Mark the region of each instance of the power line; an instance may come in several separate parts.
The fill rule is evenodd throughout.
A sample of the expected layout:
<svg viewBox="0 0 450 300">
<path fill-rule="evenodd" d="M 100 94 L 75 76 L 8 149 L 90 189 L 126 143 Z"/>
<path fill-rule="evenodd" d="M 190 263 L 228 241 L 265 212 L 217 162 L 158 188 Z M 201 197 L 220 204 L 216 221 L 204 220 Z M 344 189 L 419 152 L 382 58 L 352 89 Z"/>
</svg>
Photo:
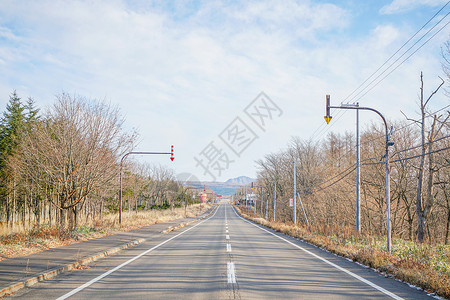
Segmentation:
<svg viewBox="0 0 450 300">
<path fill-rule="evenodd" d="M 391 163 L 396 162 L 404 161 L 420 157 L 429 155 L 435 153 L 436 153 L 450 149 L 450 146 L 443 148 L 429 152 L 425 153 L 426 154 L 421 154 L 409 157 L 399 159 L 390 161 Z M 374 163 L 364 163 L 361 165 L 372 165 L 383 164 L 386 162 L 378 162 Z"/>
<path fill-rule="evenodd" d="M 387 77 L 391 74 L 407 60 L 412 56 L 447 26 L 450 22 L 449 22 L 442 27 L 436 32 L 418 48 L 414 51 L 405 59 L 387 74 L 377 82 L 371 87 L 369 86 L 373 83 L 385 73 L 397 62 L 425 37 L 450 14 L 448 13 L 443 17 L 435 24 L 425 33 L 410 47 L 399 57 L 392 63 L 388 67 L 347 102 L 347 104 L 353 100 L 355 100 L 360 94 L 364 92 L 364 94 L 358 98 L 360 99 L 367 95 L 371 90 L 377 86 Z M 397 51 L 393 54 L 374 72 L 365 80 L 342 101 L 343 103 L 347 100 L 359 89 L 363 86 L 393 58 L 421 31 L 450 3 L 449 0 L 445 5 L 440 8 L 429 20 L 406 41 Z M 347 111 L 344 111 L 342 114 L 338 113 L 338 116 L 333 123 L 328 126 L 321 125 L 315 130 L 311 136 L 311 138 L 320 139 L 327 132 L 331 129 L 333 125 L 337 123 L 339 120 Z"/>
<path fill-rule="evenodd" d="M 450 23 L 450 21 L 448 22 L 436 32 L 418 48 L 407 57 L 399 64 L 392 70 L 383 77 L 374 85 L 363 94 L 360 98 L 362 98 L 366 95 L 377 86 L 386 78 L 391 74 L 399 67 L 426 44 L 440 32 Z M 381 76 L 386 70 L 378 76 L 375 80 Z M 450 13 L 448 13 L 444 18 L 448 16 Z M 371 84 L 373 82 L 372 80 Z M 403 55 L 400 57 L 401 58 Z"/>
<path fill-rule="evenodd" d="M 450 107 L 450 105 L 448 105 L 432 113 L 427 113 L 427 114 L 426 118 L 431 117 L 441 111 L 445 109 Z M 367 141 L 360 143 L 360 145 L 366 144 L 378 139 L 385 138 L 385 135 L 383 134 L 379 136 L 371 139 Z M 416 124 L 414 123 L 410 123 L 406 125 L 399 128 L 393 130 L 393 134 L 394 133 L 410 126 Z"/>
<path fill-rule="evenodd" d="M 312 187 L 309 187 L 312 189 L 316 187 L 320 186 L 332 180 L 337 177 L 338 177 L 344 173 L 345 173 L 349 170 L 351 169 L 351 171 L 350 172 L 356 169 L 356 164 L 353 164 L 353 165 L 349 167 L 340 173 L 336 175 L 331 178 L 327 179 L 327 180 L 320 183 Z"/>
<path fill-rule="evenodd" d="M 449 1 L 426 22 L 422 27 L 418 30 L 393 54 L 376 70 L 353 91 L 343 100 L 343 102 L 347 100 L 349 98 L 360 88 L 369 80 L 380 70 L 398 53 L 424 28 L 450 3 L 450 1 Z M 408 48 L 408 50 L 406 52 L 410 50 Z"/>
<path fill-rule="evenodd" d="M 423 146 L 424 145 L 419 145 L 409 148 L 397 151 L 392 154 L 393 157 L 395 155 L 403 152 L 412 150 Z M 426 145 L 437 142 L 443 139 L 450 137 L 450 135 L 448 135 L 443 137 L 442 137 L 433 141 L 431 141 L 424 144 Z"/>
<path fill-rule="evenodd" d="M 356 164 L 353 164 L 340 173 L 320 183 L 309 187 L 306 189 L 311 190 L 311 193 L 313 193 L 318 192 L 330 187 L 339 182 L 352 173 L 356 168 Z M 423 154 L 421 154 L 409 157 L 390 161 L 391 163 L 403 161 L 412 159 L 417 158 L 422 156 L 426 156 L 431 154 L 436 153 L 450 149 L 450 146 L 447 147 L 439 149 Z M 338 177 L 340 177 L 337 180 L 330 184 L 317 190 L 312 191 L 314 189 L 323 185 L 324 184 L 333 180 Z M 362 163 L 362 165 L 374 165 L 385 164 L 385 162 L 377 162 L 373 163 Z M 376 160 L 376 158 L 368 158 L 363 160 L 363 161 L 370 160 Z M 402 151 L 402 152 L 410 149 L 405 149 L 400 151 Z M 305 192 L 300 194 L 305 195 Z M 345 173 L 341 178 L 340 176 Z M 445 138 L 447 138 L 450 136 L 446 136 Z M 438 139 L 440 140 L 443 139 L 443 138 Z"/>
<path fill-rule="evenodd" d="M 334 182 L 328 185 L 317 190 L 313 191 L 315 193 L 321 191 L 330 187 L 334 185 L 342 180 L 353 172 L 356 167 L 355 167 L 346 174 L 344 175 L 340 178 Z"/>
<path fill-rule="evenodd" d="M 413 52 L 404 60 L 398 65 L 379 81 L 373 86 L 371 87 L 369 86 L 373 83 L 379 78 L 404 56 L 415 46 L 424 38 L 438 25 L 450 14 L 450 12 L 449 12 L 440 20 L 425 33 L 411 46 L 400 56 L 394 61 L 382 72 L 376 77 L 364 88 L 360 91 L 354 96 L 352 98 L 350 101 L 355 99 L 368 88 L 370 87 L 370 89 L 359 98 L 362 98 L 388 76 L 393 72 L 408 59 L 413 55 L 438 33 L 444 28 L 448 25 L 448 23 L 446 24 L 442 27 L 423 44 Z"/>
</svg>

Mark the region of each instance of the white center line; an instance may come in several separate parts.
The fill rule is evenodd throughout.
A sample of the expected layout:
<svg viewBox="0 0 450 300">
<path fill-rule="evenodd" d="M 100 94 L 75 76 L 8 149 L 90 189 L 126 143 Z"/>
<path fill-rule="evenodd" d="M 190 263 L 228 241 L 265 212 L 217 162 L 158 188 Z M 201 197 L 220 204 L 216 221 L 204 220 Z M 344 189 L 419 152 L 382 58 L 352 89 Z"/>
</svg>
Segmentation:
<svg viewBox="0 0 450 300">
<path fill-rule="evenodd" d="M 234 263 L 227 262 L 227 271 L 228 283 L 236 283 L 235 268 L 235 267 Z"/>
<path fill-rule="evenodd" d="M 227 250 L 226 251 L 228 252 L 232 252 L 231 248 L 231 244 L 227 244 Z"/>
<path fill-rule="evenodd" d="M 255 224 L 239 216 L 234 207 L 233 210 L 238 217 L 244 221 L 278 238 L 299 249 L 328 264 L 341 271 L 346 273 L 351 276 L 364 283 L 395 299 L 404 299 L 387 290 L 356 274 L 344 268 L 337 265 L 318 255 L 313 253 L 298 245 L 290 241 L 271 232 L 262 227 Z"/>
<path fill-rule="evenodd" d="M 226 229 L 226 233 L 229 233 L 228 229 L 227 231 Z"/>
<path fill-rule="evenodd" d="M 226 235 L 226 239 L 229 240 L 230 238 L 230 236 L 228 235 Z"/>
</svg>

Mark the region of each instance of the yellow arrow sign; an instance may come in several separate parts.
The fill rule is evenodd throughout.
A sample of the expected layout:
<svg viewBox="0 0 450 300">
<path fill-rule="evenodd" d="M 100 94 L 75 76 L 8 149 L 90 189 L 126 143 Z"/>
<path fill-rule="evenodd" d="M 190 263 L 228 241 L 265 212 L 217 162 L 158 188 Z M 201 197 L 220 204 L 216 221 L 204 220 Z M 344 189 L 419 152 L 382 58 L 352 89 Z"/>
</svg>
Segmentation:
<svg viewBox="0 0 450 300">
<path fill-rule="evenodd" d="M 331 116 L 329 117 L 325 116 L 324 118 L 327 124 L 329 124 L 330 120 L 331 122 L 332 117 Z"/>
</svg>

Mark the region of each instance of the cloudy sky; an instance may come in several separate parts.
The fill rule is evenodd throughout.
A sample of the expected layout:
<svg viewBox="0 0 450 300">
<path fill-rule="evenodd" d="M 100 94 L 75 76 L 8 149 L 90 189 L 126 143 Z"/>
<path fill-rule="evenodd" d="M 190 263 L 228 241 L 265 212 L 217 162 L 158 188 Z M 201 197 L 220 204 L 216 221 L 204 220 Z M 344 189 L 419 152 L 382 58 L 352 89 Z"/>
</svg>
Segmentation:
<svg viewBox="0 0 450 300">
<path fill-rule="evenodd" d="M 293 135 L 318 141 L 331 131 L 354 131 L 355 114 L 332 112 L 335 117 L 327 128 L 323 119 L 326 94 L 330 94 L 333 105 L 359 100 L 361 105 L 377 108 L 391 120 L 403 118 L 400 109 L 414 118 L 417 111 L 420 72 L 424 71 L 426 95 L 440 83 L 441 69 L 441 47 L 450 37 L 449 17 L 450 7 L 446 0 L 338 0 L 198 1 L 44 1 L 0 0 L 0 106 L 3 111 L 13 89 L 23 98 L 32 97 L 43 111 L 51 106 L 57 94 L 64 92 L 107 101 L 119 106 L 126 119 L 126 130 L 136 128 L 140 134 L 137 151 L 169 151 L 172 144 L 175 148 L 175 160 L 172 164 L 167 157 L 139 157 L 140 161 L 154 162 L 173 167 L 176 173 L 190 172 L 202 180 L 223 180 L 242 175 L 256 177 L 255 160 L 285 147 Z M 449 104 L 449 98 L 441 94 L 435 97 L 431 106 L 438 109 Z M 368 111 L 361 114 L 362 126 L 380 121 Z M 381 70 L 358 89 L 381 65 Z M 396 70 L 376 85 L 380 80 L 398 66 Z M 393 59 L 382 65 L 394 54 Z M 421 29 L 436 14 L 435 18 Z M 411 41 L 401 48 L 412 37 Z"/>
</svg>

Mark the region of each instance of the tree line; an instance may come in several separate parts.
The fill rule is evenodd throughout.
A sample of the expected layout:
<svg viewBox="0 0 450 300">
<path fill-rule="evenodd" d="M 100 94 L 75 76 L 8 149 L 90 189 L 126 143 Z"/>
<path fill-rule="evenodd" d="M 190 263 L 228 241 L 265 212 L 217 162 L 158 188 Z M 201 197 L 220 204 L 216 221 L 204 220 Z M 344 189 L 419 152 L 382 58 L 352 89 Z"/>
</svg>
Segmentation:
<svg viewBox="0 0 450 300">
<path fill-rule="evenodd" d="M 80 219 L 87 220 L 101 219 L 103 214 L 118 211 L 118 177 L 121 157 L 135 147 L 137 132 L 125 132 L 123 128 L 124 120 L 121 116 L 119 109 L 103 102 L 65 93 L 57 95 L 53 106 L 42 114 L 31 97 L 24 101 L 14 91 L 10 96 L 6 109 L 0 121 L 0 223 L 12 230 L 19 224 L 29 228 L 44 224 L 56 225 L 64 232 L 75 228 Z M 181 204 L 185 196 L 184 188 L 176 181 L 173 171 L 161 166 L 142 165 L 131 162 L 124 165 L 124 179 L 123 190 L 125 209 L 140 209 L 165 208 Z"/>
<path fill-rule="evenodd" d="M 432 97 L 436 95 L 444 84 L 444 80 L 428 97 L 423 92 L 423 78 L 421 73 L 419 104 L 420 117 L 416 120 L 407 115 L 403 120 L 389 121 L 394 129 L 390 140 L 395 142 L 390 148 L 391 161 L 390 165 L 391 187 L 390 199 L 392 234 L 405 239 L 449 244 L 450 230 L 450 112 L 447 106 L 433 112 L 429 107 Z M 276 201 L 275 217 L 277 221 L 293 222 L 293 211 L 289 204 L 289 198 L 293 198 L 293 161 L 296 161 L 296 189 L 306 213 L 309 223 L 313 225 L 325 225 L 356 226 L 356 141 L 354 133 L 346 132 L 343 134 L 330 132 L 323 141 L 304 140 L 293 137 L 286 149 L 270 154 L 257 161 L 258 170 L 256 186 L 262 187 L 264 201 L 260 202 L 260 189 L 254 188 L 253 192 L 258 195 L 256 212 L 260 213 L 262 204 L 263 217 L 267 214 L 271 221 L 274 215 L 273 202 Z M 385 136 L 384 127 L 374 123 L 362 131 L 360 144 L 361 162 L 361 182 L 360 186 L 361 202 L 361 232 L 383 235 L 386 231 L 385 167 L 384 162 Z M 301 207 L 297 203 L 297 221 L 306 224 Z M 237 192 L 237 197 L 242 197 L 251 190 L 243 188 Z"/>
</svg>

